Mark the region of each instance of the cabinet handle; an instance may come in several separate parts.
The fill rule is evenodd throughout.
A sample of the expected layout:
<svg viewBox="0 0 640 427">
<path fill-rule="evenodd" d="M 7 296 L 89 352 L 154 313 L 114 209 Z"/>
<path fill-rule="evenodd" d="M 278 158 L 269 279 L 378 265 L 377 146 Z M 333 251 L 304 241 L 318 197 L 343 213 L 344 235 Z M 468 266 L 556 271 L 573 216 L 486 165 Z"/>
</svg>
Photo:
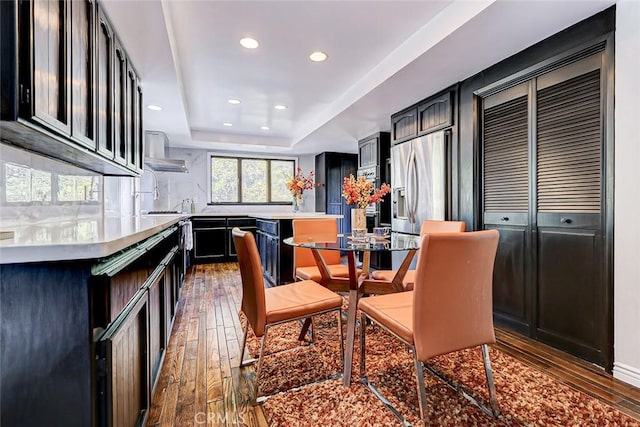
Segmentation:
<svg viewBox="0 0 640 427">
<path fill-rule="evenodd" d="M 572 223 L 572 219 L 570 218 L 568 218 L 562 217 L 560 220 L 561 223 L 566 224 L 570 224 Z"/>
<path fill-rule="evenodd" d="M 509 221 L 509 217 L 505 217 L 507 216 L 503 217 L 502 216 L 501 221 Z"/>
</svg>

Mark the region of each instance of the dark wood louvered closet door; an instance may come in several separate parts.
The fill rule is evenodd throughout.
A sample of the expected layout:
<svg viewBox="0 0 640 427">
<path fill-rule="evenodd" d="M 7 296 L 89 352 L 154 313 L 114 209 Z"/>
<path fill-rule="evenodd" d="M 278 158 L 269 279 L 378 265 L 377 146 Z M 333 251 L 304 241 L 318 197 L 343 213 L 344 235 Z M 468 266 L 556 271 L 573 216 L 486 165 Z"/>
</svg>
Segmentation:
<svg viewBox="0 0 640 427">
<path fill-rule="evenodd" d="M 609 310 L 610 285 L 605 276 L 606 265 L 603 212 L 604 201 L 603 122 L 603 104 L 602 53 L 597 53 L 534 77 L 515 86 L 482 98 L 482 189 L 483 227 L 498 229 L 501 235 L 495 266 L 493 291 L 495 322 L 507 327 L 603 366 L 608 366 L 610 355 L 611 314 Z"/>
<path fill-rule="evenodd" d="M 603 239 L 601 230 L 602 170 L 602 118 L 600 57 L 594 57 L 537 78 L 536 198 L 537 218 L 537 338 L 571 352 L 591 361 L 603 364 L 607 320 L 606 288 L 603 276 Z"/>
<path fill-rule="evenodd" d="M 525 83 L 484 99 L 483 124 L 483 184 L 484 228 L 500 230 L 500 240 L 494 271 L 493 291 L 494 299 L 494 314 L 499 323 L 510 327 L 529 336 L 530 320 L 530 311 L 528 301 L 530 297 L 530 288 L 527 270 L 526 255 L 530 247 L 529 206 L 529 103 L 528 90 L 529 84 Z"/>
</svg>

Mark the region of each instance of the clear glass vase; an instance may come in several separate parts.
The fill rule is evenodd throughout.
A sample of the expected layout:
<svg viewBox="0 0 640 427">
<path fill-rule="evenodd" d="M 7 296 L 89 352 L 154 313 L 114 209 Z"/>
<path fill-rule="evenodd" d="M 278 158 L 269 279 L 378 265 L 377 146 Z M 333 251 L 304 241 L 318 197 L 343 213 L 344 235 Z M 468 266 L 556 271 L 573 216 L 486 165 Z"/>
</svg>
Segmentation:
<svg viewBox="0 0 640 427">
<path fill-rule="evenodd" d="M 362 208 L 353 208 L 351 211 L 351 230 L 357 229 L 361 229 L 360 230 L 364 229 L 366 233 L 366 210 Z"/>
<path fill-rule="evenodd" d="M 298 213 L 300 210 L 303 203 L 303 198 L 301 194 L 300 195 L 294 196 L 292 200 L 292 210 L 294 213 Z"/>
</svg>

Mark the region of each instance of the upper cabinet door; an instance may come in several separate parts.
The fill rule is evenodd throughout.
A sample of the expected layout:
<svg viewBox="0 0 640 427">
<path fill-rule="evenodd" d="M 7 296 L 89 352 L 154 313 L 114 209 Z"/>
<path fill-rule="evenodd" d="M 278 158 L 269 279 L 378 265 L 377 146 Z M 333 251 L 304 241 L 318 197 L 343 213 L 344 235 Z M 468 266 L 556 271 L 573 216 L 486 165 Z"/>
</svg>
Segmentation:
<svg viewBox="0 0 640 427">
<path fill-rule="evenodd" d="M 113 86 L 113 110 L 114 146 L 115 150 L 114 157 L 115 161 L 121 164 L 127 164 L 128 146 L 128 135 L 127 128 L 128 124 L 127 115 L 127 61 L 125 52 L 120 42 L 115 40 L 114 59 Z"/>
<path fill-rule="evenodd" d="M 95 38 L 95 9 L 96 3 L 92 1 L 73 1 L 71 5 L 71 90 L 72 118 L 71 125 L 71 133 L 74 140 L 90 149 L 95 150 L 96 146 L 95 139 L 95 99 L 93 91 L 95 70 L 94 54 Z"/>
<path fill-rule="evenodd" d="M 138 79 L 136 73 L 128 62 L 127 70 L 126 101 L 126 120 L 127 156 L 127 166 L 133 170 L 137 170 L 140 163 L 139 155 L 140 156 L 139 144 L 141 143 L 139 136 L 138 127 L 140 123 L 139 117 L 138 88 Z"/>
<path fill-rule="evenodd" d="M 69 83 L 70 56 L 68 48 L 68 15 L 71 3 L 42 0 L 36 0 L 30 3 L 25 3 L 25 7 L 32 7 L 33 20 L 28 12 L 23 13 L 22 18 L 23 24 L 32 24 L 32 67 L 29 73 L 23 75 L 22 92 L 33 90 L 32 96 L 23 96 L 27 101 L 27 114 L 22 114 L 37 122 L 44 122 L 48 127 L 66 135 L 70 134 L 70 100 Z"/>
<path fill-rule="evenodd" d="M 96 41 L 96 52 L 97 58 L 96 73 L 97 118 L 96 122 L 97 148 L 100 153 L 106 157 L 113 158 L 115 150 L 113 138 L 113 101 L 112 97 L 113 63 L 114 38 L 112 29 L 100 7 L 98 9 L 98 21 Z"/>
<path fill-rule="evenodd" d="M 417 108 L 412 108 L 396 114 L 391 117 L 391 138 L 392 144 L 398 143 L 416 136 L 417 134 Z"/>
</svg>

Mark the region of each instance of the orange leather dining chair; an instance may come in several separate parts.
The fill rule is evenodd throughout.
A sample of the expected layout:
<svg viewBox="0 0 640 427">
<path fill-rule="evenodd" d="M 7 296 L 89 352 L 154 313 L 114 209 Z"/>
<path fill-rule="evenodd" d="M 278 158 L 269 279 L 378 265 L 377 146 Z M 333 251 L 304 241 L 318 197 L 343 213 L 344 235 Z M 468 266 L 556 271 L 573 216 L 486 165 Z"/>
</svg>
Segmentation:
<svg viewBox="0 0 640 427">
<path fill-rule="evenodd" d="M 462 221 L 424 220 L 421 225 L 420 236 L 430 233 L 439 233 L 464 232 L 466 228 L 466 223 Z M 371 278 L 378 280 L 391 281 L 394 277 L 397 271 L 398 270 L 376 270 L 371 273 Z M 403 279 L 403 286 L 405 290 L 412 290 L 415 280 L 415 270 L 408 270 Z M 416 257 L 420 256 L 418 251 L 418 253 Z"/>
<path fill-rule="evenodd" d="M 311 280 L 301 281 L 290 284 L 265 289 L 260 259 L 254 236 L 249 232 L 243 231 L 236 227 L 232 229 L 232 234 L 237 253 L 242 282 L 242 297 L 241 310 L 247 318 L 247 324 L 244 330 L 240 359 L 242 367 L 246 365 L 243 360 L 249 325 L 256 336 L 261 339 L 260 349 L 257 361 L 256 378 L 256 384 L 254 394 L 256 400 L 259 393 L 259 381 L 267 332 L 271 326 L 333 311 L 337 312 L 341 356 L 343 360 L 342 322 L 340 312 L 342 301 L 340 296 Z"/>
<path fill-rule="evenodd" d="M 294 238 L 299 239 L 306 237 L 316 240 L 326 239 L 326 241 L 333 241 L 336 237 L 338 233 L 337 218 L 321 218 L 319 219 L 297 219 L 292 221 L 293 233 Z M 313 280 L 317 282 L 321 282 L 321 274 L 310 248 L 294 247 L 294 273 L 296 280 Z M 341 263 L 341 259 L 340 251 L 334 250 L 324 250 L 319 252 L 327 265 L 329 271 L 333 277 L 349 277 L 348 266 Z M 362 273 L 362 269 L 357 269 L 358 276 Z"/>
<path fill-rule="evenodd" d="M 495 343 L 492 310 L 492 284 L 494 263 L 499 237 L 497 229 L 464 233 L 427 234 L 423 238 L 416 271 L 416 288 L 412 291 L 368 297 L 360 300 L 358 307 L 361 311 L 360 358 L 361 378 L 380 397 L 379 391 L 366 379 L 365 354 L 365 330 L 367 317 L 378 324 L 411 348 L 414 356 L 421 418 L 427 426 L 427 402 L 423 371 L 424 367 L 457 389 L 434 369 L 425 363 L 433 357 L 481 345 L 491 410 L 463 391 L 463 395 L 491 416 L 498 417 L 498 408 L 487 344 Z M 400 414 L 393 408 L 394 413 L 401 419 Z"/>
</svg>

